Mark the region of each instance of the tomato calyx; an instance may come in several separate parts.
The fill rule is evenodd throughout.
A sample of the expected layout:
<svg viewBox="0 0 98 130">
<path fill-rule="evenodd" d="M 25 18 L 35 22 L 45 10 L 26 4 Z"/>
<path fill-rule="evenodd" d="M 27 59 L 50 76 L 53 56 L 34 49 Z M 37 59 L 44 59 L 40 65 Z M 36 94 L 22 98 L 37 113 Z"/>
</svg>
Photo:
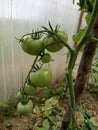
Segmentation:
<svg viewBox="0 0 98 130">
<path fill-rule="evenodd" d="M 51 32 L 48 33 L 47 37 L 53 37 L 55 41 L 56 37 L 55 33 L 56 35 L 59 30 L 60 26 L 56 25 L 56 26 L 57 27 L 53 28 L 50 23 L 49 25 Z"/>
<path fill-rule="evenodd" d="M 24 88 L 23 88 L 18 92 L 17 97 L 19 101 L 20 99 L 21 104 L 25 105 L 26 104 L 28 103 L 29 99 L 28 95 L 24 92 Z"/>
<path fill-rule="evenodd" d="M 32 31 L 31 35 L 32 39 L 37 40 L 41 39 L 42 35 L 42 34 L 36 32 L 38 31 Z"/>
</svg>

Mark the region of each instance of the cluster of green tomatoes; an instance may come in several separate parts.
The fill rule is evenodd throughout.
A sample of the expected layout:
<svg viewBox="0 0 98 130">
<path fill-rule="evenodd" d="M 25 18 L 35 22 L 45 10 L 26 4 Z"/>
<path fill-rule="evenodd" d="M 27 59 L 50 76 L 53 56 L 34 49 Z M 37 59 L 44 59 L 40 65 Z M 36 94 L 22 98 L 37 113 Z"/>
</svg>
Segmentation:
<svg viewBox="0 0 98 130">
<path fill-rule="evenodd" d="M 31 95 L 35 92 L 38 87 L 42 88 L 49 85 L 51 83 L 52 77 L 52 72 L 47 68 L 42 68 L 42 65 L 46 63 L 48 63 L 52 60 L 51 56 L 49 52 L 57 52 L 63 48 L 64 46 L 63 42 L 67 42 L 68 38 L 68 37 L 65 31 L 60 28 L 57 28 L 57 26 L 54 30 L 50 25 L 50 30 L 49 30 L 46 28 L 42 31 L 37 32 L 25 35 L 24 35 L 20 41 L 20 44 L 23 51 L 33 56 L 36 56 L 35 60 L 31 69 L 27 77 L 24 85 L 22 89 L 19 91 L 17 96 L 19 100 L 19 102 L 17 105 L 17 110 L 20 115 L 27 115 L 31 113 L 32 113 L 33 107 L 33 103 L 31 99 L 30 100 L 29 95 Z M 38 62 L 40 62 L 40 68 L 39 65 L 37 63 Z M 44 36 L 39 35 L 41 34 L 44 34 Z"/>
</svg>

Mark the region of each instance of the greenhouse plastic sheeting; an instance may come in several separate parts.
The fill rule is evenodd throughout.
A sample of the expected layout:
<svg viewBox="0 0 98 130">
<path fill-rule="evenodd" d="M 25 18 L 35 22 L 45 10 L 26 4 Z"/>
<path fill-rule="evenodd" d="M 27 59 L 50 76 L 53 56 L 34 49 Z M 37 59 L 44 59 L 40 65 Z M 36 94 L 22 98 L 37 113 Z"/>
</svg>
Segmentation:
<svg viewBox="0 0 98 130">
<path fill-rule="evenodd" d="M 6 101 L 7 100 L 11 97 L 16 97 L 17 93 L 22 86 L 26 76 L 31 66 L 34 59 L 35 58 L 23 52 L 16 38 L 21 38 L 23 34 L 25 34 L 32 31 L 32 29 L 36 29 L 41 28 L 42 25 L 47 26 L 48 26 L 48 19 L 54 27 L 57 23 L 58 24 L 68 33 L 69 40 L 68 41 L 72 46 L 72 39 L 71 39 L 73 34 L 76 33 L 79 17 L 80 12 L 78 10 L 79 7 L 75 4 L 74 5 L 72 0 L 20 0 L 0 0 L 0 52 L 0 100 L 2 100 Z M 45 66 L 48 67 L 52 70 L 53 75 L 53 79 L 52 83 L 56 82 L 60 77 L 61 79 L 63 72 L 64 74 L 65 60 L 64 62 L 66 49 L 62 49 L 61 51 L 56 53 L 56 54 L 52 53 L 52 56 L 54 60 L 55 61 Z"/>
</svg>

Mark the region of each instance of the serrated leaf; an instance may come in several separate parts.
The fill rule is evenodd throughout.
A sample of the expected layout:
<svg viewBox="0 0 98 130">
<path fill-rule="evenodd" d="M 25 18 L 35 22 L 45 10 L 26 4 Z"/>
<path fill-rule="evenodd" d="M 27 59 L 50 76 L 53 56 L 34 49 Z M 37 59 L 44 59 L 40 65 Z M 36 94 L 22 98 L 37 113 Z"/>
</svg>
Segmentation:
<svg viewBox="0 0 98 130">
<path fill-rule="evenodd" d="M 78 42 L 82 37 L 84 33 L 86 28 L 84 29 L 80 29 L 80 30 L 77 34 L 73 35 L 72 39 L 73 39 L 74 42 Z"/>
</svg>

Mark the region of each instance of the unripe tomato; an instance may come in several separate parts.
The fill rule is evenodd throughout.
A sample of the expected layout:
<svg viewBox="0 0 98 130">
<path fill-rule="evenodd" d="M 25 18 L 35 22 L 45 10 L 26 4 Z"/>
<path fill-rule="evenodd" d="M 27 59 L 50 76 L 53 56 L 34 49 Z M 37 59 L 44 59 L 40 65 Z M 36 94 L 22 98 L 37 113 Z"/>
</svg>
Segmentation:
<svg viewBox="0 0 98 130">
<path fill-rule="evenodd" d="M 33 94 L 36 90 L 35 86 L 26 84 L 24 88 L 24 92 L 29 95 Z"/>
<path fill-rule="evenodd" d="M 65 41 L 66 43 L 68 40 L 68 35 L 67 34 L 63 29 L 59 29 L 57 33 L 61 39 Z"/>
<path fill-rule="evenodd" d="M 30 115 L 28 114 L 32 113 L 33 105 L 32 101 L 30 99 L 26 104 L 22 104 L 20 101 L 17 106 L 17 110 L 18 114 L 23 115 Z"/>
<path fill-rule="evenodd" d="M 60 50 L 64 47 L 64 44 L 60 42 L 54 43 L 54 41 L 55 42 L 59 40 L 56 36 L 52 36 L 50 37 L 46 37 L 44 40 L 44 46 L 48 45 L 52 43 L 54 44 L 47 47 L 46 49 L 51 52 L 56 52 Z M 60 28 L 57 32 L 57 34 L 63 41 L 67 42 L 68 38 L 67 34 L 61 29 Z"/>
<path fill-rule="evenodd" d="M 51 55 L 49 53 L 46 53 L 41 57 L 41 61 L 44 63 L 49 63 L 52 59 L 51 60 Z"/>
<path fill-rule="evenodd" d="M 35 40 L 30 37 L 27 37 L 26 40 L 25 38 L 21 44 L 21 48 L 22 46 L 23 51 L 31 55 L 37 55 L 41 50 L 43 46 L 43 42 L 40 40 Z"/>
<path fill-rule="evenodd" d="M 35 72 L 31 75 L 31 81 L 35 86 L 40 87 L 44 87 L 50 84 L 50 83 L 52 79 L 52 74 L 50 70 L 45 68 L 43 68 Z"/>
</svg>

